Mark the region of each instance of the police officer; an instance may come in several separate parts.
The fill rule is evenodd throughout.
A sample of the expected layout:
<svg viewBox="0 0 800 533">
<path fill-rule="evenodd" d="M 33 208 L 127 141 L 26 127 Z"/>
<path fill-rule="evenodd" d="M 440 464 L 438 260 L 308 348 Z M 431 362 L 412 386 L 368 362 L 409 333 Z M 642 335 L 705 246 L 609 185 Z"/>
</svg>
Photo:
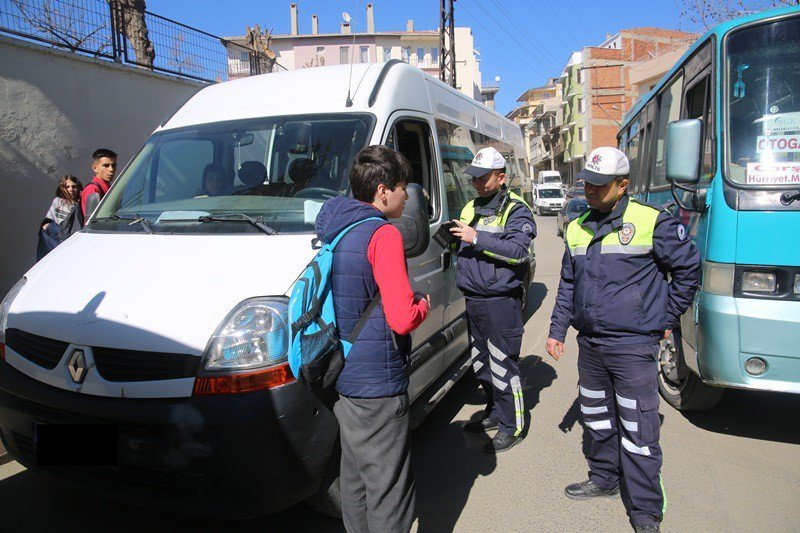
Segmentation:
<svg viewBox="0 0 800 533">
<path fill-rule="evenodd" d="M 624 153 L 612 147 L 601 147 L 592 152 L 578 177 L 585 180 L 585 192 L 590 209 L 568 225 L 559 288 L 546 349 L 556 361 L 563 355 L 566 332 L 570 324 L 577 329 L 580 409 L 585 426 L 591 438 L 587 453 L 590 479 L 565 487 L 567 497 L 580 500 L 619 495 L 620 474 L 624 477 L 632 504 L 630 517 L 636 531 L 658 531 L 666 505 L 661 474 L 662 454 L 659 442 L 660 419 L 658 414 L 657 363 L 660 340 L 669 336 L 692 300 L 699 283 L 701 266 L 699 255 L 682 225 L 664 209 L 646 204 L 627 196 L 629 162 Z"/>
<path fill-rule="evenodd" d="M 505 184 L 505 160 L 494 147 L 479 150 L 465 173 L 470 175 L 479 197 L 466 204 L 461 213 L 460 219 L 450 231 L 459 238 L 457 284 L 465 296 L 474 371 L 487 396 L 487 405 L 481 419 L 466 423 L 463 429 L 471 433 L 499 429 L 485 449 L 489 454 L 508 450 L 518 442 L 524 427 L 524 403 L 517 361 L 519 357 L 523 332 L 522 301 L 524 279 L 529 268 L 528 259 L 532 240 L 536 235 L 536 228 L 530 208 L 520 196 L 508 190 Z"/>
</svg>

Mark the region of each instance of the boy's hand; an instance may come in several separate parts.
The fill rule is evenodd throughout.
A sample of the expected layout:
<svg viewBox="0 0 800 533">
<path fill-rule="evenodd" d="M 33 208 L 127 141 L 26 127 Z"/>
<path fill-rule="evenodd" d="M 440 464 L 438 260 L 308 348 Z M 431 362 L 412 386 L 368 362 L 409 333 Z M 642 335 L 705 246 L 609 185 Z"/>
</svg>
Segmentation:
<svg viewBox="0 0 800 533">
<path fill-rule="evenodd" d="M 431 308 L 431 304 L 430 295 L 428 294 L 423 293 L 419 292 L 415 292 L 414 295 L 415 299 L 415 303 L 421 300 L 425 300 L 427 302 L 429 310 Z"/>
<path fill-rule="evenodd" d="M 546 342 L 546 349 L 549 354 L 554 360 L 558 361 L 562 355 L 563 357 L 564 347 L 564 343 L 552 338 L 548 338 Z"/>
<path fill-rule="evenodd" d="M 476 230 L 468 225 L 458 220 L 452 220 L 455 222 L 456 226 L 450 229 L 451 235 L 452 234 L 459 238 L 466 243 L 471 244 L 477 234 Z"/>
</svg>

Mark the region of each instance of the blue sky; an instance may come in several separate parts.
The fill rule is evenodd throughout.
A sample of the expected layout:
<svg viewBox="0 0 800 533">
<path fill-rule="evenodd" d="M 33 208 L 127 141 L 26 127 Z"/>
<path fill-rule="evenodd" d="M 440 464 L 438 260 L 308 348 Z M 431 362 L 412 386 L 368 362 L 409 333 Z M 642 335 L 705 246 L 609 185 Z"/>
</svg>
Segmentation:
<svg viewBox="0 0 800 533">
<path fill-rule="evenodd" d="M 496 109 L 504 114 L 517 106 L 516 99 L 528 88 L 541 85 L 550 77 L 559 75 L 571 51 L 603 42 L 606 33 L 615 33 L 621 29 L 642 26 L 654 26 L 677 30 L 680 24 L 679 11 L 674 0 L 456 0 L 456 26 L 472 27 L 476 48 L 480 53 L 483 82 L 490 83 L 499 75 L 501 89 L 496 98 Z M 259 24 L 263 28 L 271 28 L 277 34 L 289 33 L 289 1 L 279 0 L 147 0 L 149 11 L 220 36 L 243 34 L 247 25 Z M 375 10 L 376 30 L 381 31 L 405 29 L 406 19 L 414 19 L 415 29 L 436 29 L 439 24 L 439 0 L 372 0 Z M 366 31 L 364 0 L 295 0 L 299 7 L 300 32 L 310 33 L 311 14 L 319 14 L 321 32 L 337 32 L 343 11 L 349 12 L 357 21 L 357 31 Z"/>
</svg>

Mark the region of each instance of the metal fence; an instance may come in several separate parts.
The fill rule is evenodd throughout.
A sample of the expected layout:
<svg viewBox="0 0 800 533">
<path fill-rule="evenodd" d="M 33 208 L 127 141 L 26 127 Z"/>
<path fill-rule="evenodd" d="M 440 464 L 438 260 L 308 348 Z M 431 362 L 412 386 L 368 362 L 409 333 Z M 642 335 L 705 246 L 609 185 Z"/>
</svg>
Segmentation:
<svg viewBox="0 0 800 533">
<path fill-rule="evenodd" d="M 112 60 L 201 81 L 218 82 L 261 73 L 271 61 L 251 49 L 147 11 L 138 11 L 116 0 L 0 0 L 0 32 L 66 49 L 76 53 Z"/>
</svg>

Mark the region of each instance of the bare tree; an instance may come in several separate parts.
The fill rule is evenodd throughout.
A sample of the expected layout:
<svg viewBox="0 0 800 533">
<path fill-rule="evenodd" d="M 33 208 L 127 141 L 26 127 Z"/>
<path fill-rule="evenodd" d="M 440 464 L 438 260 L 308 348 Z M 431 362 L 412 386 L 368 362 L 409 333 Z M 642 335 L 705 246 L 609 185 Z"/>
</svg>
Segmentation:
<svg viewBox="0 0 800 533">
<path fill-rule="evenodd" d="M 272 72 L 276 61 L 276 56 L 270 47 L 272 35 L 271 30 L 262 30 L 258 25 L 254 25 L 251 29 L 248 25 L 245 37 L 245 43 L 253 52 L 256 59 L 259 73 L 268 73 Z"/>
<path fill-rule="evenodd" d="M 119 7 L 120 19 L 117 23 L 118 25 L 117 30 L 125 35 L 134 51 L 136 62 L 144 66 L 152 68 L 156 56 L 154 46 L 150 40 L 145 18 L 146 0 L 108 0 L 112 5 L 115 1 Z"/>
<path fill-rule="evenodd" d="M 185 52 L 183 48 L 186 42 L 186 35 L 182 32 L 177 34 L 174 39 L 174 45 L 170 49 L 169 64 L 173 70 L 181 74 L 185 74 L 190 73 L 197 67 L 196 63 L 190 55 Z"/>
<path fill-rule="evenodd" d="M 22 19 L 28 24 L 29 28 L 65 47 L 73 51 L 80 50 L 99 53 L 103 53 L 105 49 L 110 43 L 110 35 L 102 33 L 107 28 L 102 25 L 92 25 L 74 5 L 45 0 L 38 4 L 34 4 L 24 0 L 12 0 L 12 4 L 18 11 Z"/>
<path fill-rule="evenodd" d="M 704 31 L 721 22 L 774 7 L 800 4 L 800 0 L 757 0 L 753 1 L 737 0 L 675 0 L 680 12 L 681 25 L 692 31 Z"/>
</svg>

